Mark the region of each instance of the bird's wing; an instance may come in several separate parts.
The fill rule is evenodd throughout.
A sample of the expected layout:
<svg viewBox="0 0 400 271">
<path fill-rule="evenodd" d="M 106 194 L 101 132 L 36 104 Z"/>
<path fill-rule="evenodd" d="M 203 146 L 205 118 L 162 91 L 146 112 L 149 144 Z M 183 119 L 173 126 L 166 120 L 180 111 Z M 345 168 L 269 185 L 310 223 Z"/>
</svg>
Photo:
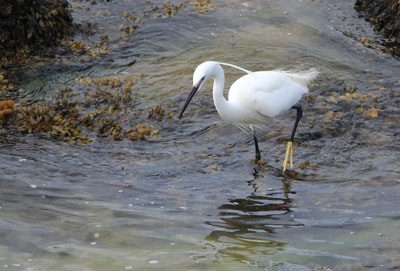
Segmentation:
<svg viewBox="0 0 400 271">
<path fill-rule="evenodd" d="M 300 99 L 308 90 L 307 88 L 288 77 L 284 72 L 272 71 L 264 71 L 262 72 L 253 72 L 238 79 L 231 87 L 228 97 L 230 101 L 240 104 L 242 109 L 245 109 L 249 118 L 260 120 L 266 117 L 274 117 L 289 109 L 300 100 Z"/>
<path fill-rule="evenodd" d="M 288 110 L 300 100 L 304 92 L 302 88 L 297 85 L 293 85 L 291 86 L 281 87 L 276 89 L 273 92 L 257 91 L 257 99 L 254 104 L 254 108 L 260 113 L 271 118 L 276 116 L 287 110 Z"/>
</svg>

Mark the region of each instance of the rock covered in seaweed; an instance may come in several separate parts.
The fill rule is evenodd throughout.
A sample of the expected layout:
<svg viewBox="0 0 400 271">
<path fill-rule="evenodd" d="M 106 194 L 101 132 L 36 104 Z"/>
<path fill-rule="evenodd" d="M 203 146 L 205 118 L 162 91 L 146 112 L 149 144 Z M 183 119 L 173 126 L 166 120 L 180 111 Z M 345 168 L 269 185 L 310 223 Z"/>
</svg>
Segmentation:
<svg viewBox="0 0 400 271">
<path fill-rule="evenodd" d="M 66 0 L 15 0 L 11 1 L 0 1 L 0 58 L 12 57 L 18 54 L 37 54 L 44 51 L 48 47 L 55 45 L 64 38 L 72 34 L 73 30 L 71 11 L 69 4 Z"/>
<path fill-rule="evenodd" d="M 400 44 L 400 2 L 397 0 L 357 0 L 355 5 L 355 9 L 361 13 L 368 21 L 372 23 L 377 31 L 381 32 L 388 38 L 398 45 Z"/>
</svg>

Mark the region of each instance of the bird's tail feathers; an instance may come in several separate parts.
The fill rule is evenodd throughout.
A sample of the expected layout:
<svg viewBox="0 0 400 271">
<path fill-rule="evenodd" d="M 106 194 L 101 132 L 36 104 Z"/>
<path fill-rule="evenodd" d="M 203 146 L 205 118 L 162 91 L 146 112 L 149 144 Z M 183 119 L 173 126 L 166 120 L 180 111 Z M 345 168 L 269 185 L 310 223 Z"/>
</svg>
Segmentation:
<svg viewBox="0 0 400 271">
<path fill-rule="evenodd" d="M 308 78 L 308 82 L 310 82 L 316 79 L 319 74 L 319 70 L 315 68 L 313 68 L 309 69 L 310 70 L 304 72 L 303 75 L 304 76 Z"/>
<path fill-rule="evenodd" d="M 298 73 L 287 73 L 287 76 L 291 78 L 294 81 L 304 86 L 305 87 L 307 87 L 308 83 L 309 83 L 314 80 L 315 80 L 319 73 L 319 72 L 316 68 L 312 68 L 307 71 L 302 72 Z"/>
</svg>

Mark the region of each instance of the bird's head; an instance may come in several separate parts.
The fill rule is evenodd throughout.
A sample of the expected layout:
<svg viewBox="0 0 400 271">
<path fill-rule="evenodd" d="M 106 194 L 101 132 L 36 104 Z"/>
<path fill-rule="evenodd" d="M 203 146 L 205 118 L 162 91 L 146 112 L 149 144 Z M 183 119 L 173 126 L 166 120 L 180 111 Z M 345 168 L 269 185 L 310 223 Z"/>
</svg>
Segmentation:
<svg viewBox="0 0 400 271">
<path fill-rule="evenodd" d="M 207 79 L 214 77 L 217 72 L 222 69 L 218 62 L 210 61 L 206 61 L 208 62 L 204 62 L 197 67 L 193 75 L 193 87 L 189 95 L 186 100 L 184 105 L 179 116 L 180 119 L 191 100 L 198 90 L 202 88 Z"/>
<path fill-rule="evenodd" d="M 194 72 L 193 77 L 193 86 L 198 86 L 198 89 L 201 89 L 204 84 L 207 80 L 207 79 L 212 77 L 215 75 L 217 68 L 221 69 L 221 68 L 218 62 L 210 61 L 206 61 L 208 62 L 203 62 L 202 64 L 198 65 Z"/>
</svg>

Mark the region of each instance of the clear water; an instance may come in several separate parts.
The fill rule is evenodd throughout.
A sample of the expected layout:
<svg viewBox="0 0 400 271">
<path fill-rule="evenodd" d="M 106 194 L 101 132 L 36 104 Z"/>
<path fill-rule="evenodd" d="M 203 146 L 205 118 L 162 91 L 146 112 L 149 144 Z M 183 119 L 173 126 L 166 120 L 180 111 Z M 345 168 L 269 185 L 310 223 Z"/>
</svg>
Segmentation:
<svg viewBox="0 0 400 271">
<path fill-rule="evenodd" d="M 215 9 L 200 17 L 188 5 L 174 17 L 155 19 L 144 17 L 135 34 L 125 37 L 120 30 L 123 12 L 127 10 L 139 16 L 151 5 L 140 1 L 99 2 L 95 5 L 85 2 L 73 2 L 75 21 L 80 22 L 95 20 L 111 41 L 109 53 L 98 58 L 94 64 L 71 59 L 70 67 L 38 81 L 26 80 L 25 91 L 36 91 L 41 83 L 39 98 L 48 89 L 67 84 L 74 86 L 74 78 L 87 76 L 96 77 L 144 73 L 144 79 L 139 90 L 143 109 L 167 101 L 172 104 L 172 111 L 178 112 L 191 87 L 193 70 L 197 64 L 210 59 L 233 63 L 251 70 L 284 69 L 300 70 L 315 66 L 322 72 L 319 80 L 311 89 L 316 103 L 304 102 L 305 115 L 299 128 L 300 143 L 295 154 L 296 166 L 308 161 L 314 166 L 303 169 L 296 168 L 297 175 L 288 178 L 278 173 L 286 145 L 279 140 L 289 135 L 294 115 L 288 113 L 269 123 L 260 131 L 260 146 L 268 167 L 258 167 L 252 162 L 254 149 L 251 137 L 233 126 L 222 123 L 213 107 L 210 93 L 205 91 L 197 95 L 182 119 L 165 119 L 160 130 L 161 137 L 146 141 L 96 142 L 85 147 L 47 140 L 36 136 L 18 137 L 2 134 L 0 153 L 1 185 L 0 210 L 0 270 L 341 270 L 395 270 L 400 268 L 400 222 L 398 209 L 400 185 L 399 158 L 399 59 L 362 45 L 360 40 L 374 35 L 368 25 L 357 15 L 348 1 L 290 1 L 217 2 Z M 377 95 L 378 119 L 356 113 L 357 105 L 329 102 L 333 90 L 343 88 L 342 80 L 347 87 L 356 85 L 357 93 Z M 333 124 L 327 121 L 326 112 L 341 112 L 340 119 Z M 241 74 L 226 69 L 228 85 Z"/>
</svg>

